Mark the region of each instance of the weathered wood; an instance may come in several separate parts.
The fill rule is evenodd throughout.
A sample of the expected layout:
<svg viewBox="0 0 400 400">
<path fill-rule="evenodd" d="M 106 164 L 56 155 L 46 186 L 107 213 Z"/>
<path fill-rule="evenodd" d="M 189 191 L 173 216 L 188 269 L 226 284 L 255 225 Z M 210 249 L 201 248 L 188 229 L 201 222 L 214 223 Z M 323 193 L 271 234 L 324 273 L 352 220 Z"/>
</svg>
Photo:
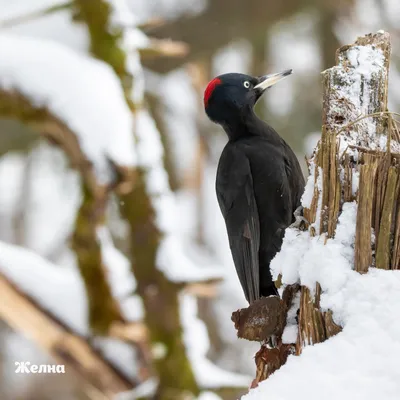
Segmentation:
<svg viewBox="0 0 400 400">
<path fill-rule="evenodd" d="M 255 356 L 255 360 L 257 369 L 256 376 L 251 385 L 252 388 L 256 387 L 258 383 L 266 379 L 276 371 L 283 365 L 285 364 L 289 355 L 294 353 L 294 346 L 291 344 L 286 344 L 278 343 L 278 346 L 274 348 L 270 348 L 266 345 L 262 345 L 260 349 Z"/>
<path fill-rule="evenodd" d="M 353 193 L 353 177 L 358 169 L 359 175 L 357 228 L 355 250 L 355 268 L 365 273 L 373 262 L 371 240 L 372 233 L 371 224 L 373 218 L 375 187 L 375 178 L 380 155 L 368 154 L 350 155 L 347 149 L 356 147 L 379 150 L 379 135 L 386 134 L 388 127 L 387 118 L 379 115 L 387 109 L 387 92 L 390 49 L 390 39 L 388 34 L 383 31 L 357 39 L 354 44 L 345 46 L 339 49 L 336 54 L 337 66 L 323 72 L 323 118 L 322 137 L 310 164 L 314 171 L 314 195 L 310 208 L 304 210 L 305 217 L 312 223 L 319 219 L 319 226 L 310 225 L 310 235 L 325 234 L 323 240 L 334 237 L 337 222 L 343 202 L 354 200 L 357 193 Z M 296 353 L 300 354 L 304 346 L 322 341 L 339 332 L 341 328 L 336 325 L 330 312 L 321 312 L 319 308 L 320 287 L 317 283 L 314 297 L 308 288 L 302 287 L 301 294 L 299 320 L 299 330 Z M 386 186 L 382 186 L 381 198 L 383 202 L 378 202 L 378 209 L 382 210 L 377 217 L 379 224 L 384 213 L 386 223 L 394 214 L 388 210 L 384 211 L 384 202 L 393 203 L 393 195 L 385 197 Z M 382 240 L 382 254 L 387 254 L 390 237 L 385 229 L 385 234 Z M 359 73 L 358 69 L 360 60 L 365 63 L 366 73 Z M 369 56 L 367 60 L 357 56 L 361 52 L 367 52 Z M 317 182 L 322 173 L 322 193 L 318 188 Z M 373 117 L 359 118 L 373 113 L 377 113 Z M 386 185 L 385 175 L 382 175 L 382 182 Z"/>
<path fill-rule="evenodd" d="M 395 167 L 389 167 L 384 200 L 380 224 L 379 236 L 377 241 L 376 258 L 376 267 L 383 269 L 390 269 L 390 248 L 392 226 L 393 212 L 394 214 L 395 197 L 398 192 L 398 188 L 397 184 L 398 178 L 398 169 Z"/>
<path fill-rule="evenodd" d="M 391 263 L 392 269 L 400 269 L 400 179 L 398 179 L 397 188 L 396 201 L 395 208 L 394 229 L 393 227 L 394 235 L 394 239 L 392 256 Z"/>
<path fill-rule="evenodd" d="M 254 302 L 248 307 L 232 313 L 232 321 L 234 322 L 238 337 L 252 341 L 256 341 L 260 342 L 268 339 L 273 335 L 279 336 L 282 334 L 285 323 L 286 312 L 284 304 L 279 297 L 275 296 L 265 298 L 264 297 Z"/>
<path fill-rule="evenodd" d="M 318 284 L 317 286 L 315 296 L 312 295 L 310 289 L 304 286 L 301 289 L 299 321 L 298 339 L 296 345 L 296 354 L 300 354 L 303 346 L 306 345 L 310 345 L 324 341 L 326 338 L 323 313 L 319 309 L 319 295 L 320 289 Z"/>
<path fill-rule="evenodd" d="M 324 313 L 325 334 L 327 339 L 341 332 L 342 328 L 334 322 L 333 318 L 333 314 L 330 310 Z"/>
<path fill-rule="evenodd" d="M 355 251 L 355 261 L 354 259 L 355 270 L 359 272 L 367 272 L 370 265 L 372 265 L 372 258 L 371 239 L 372 231 L 371 226 L 373 205 L 374 183 L 377 167 L 377 162 L 376 158 L 367 157 L 365 165 L 360 166 L 360 174 L 358 200 L 358 206 L 356 228 Z"/>
</svg>

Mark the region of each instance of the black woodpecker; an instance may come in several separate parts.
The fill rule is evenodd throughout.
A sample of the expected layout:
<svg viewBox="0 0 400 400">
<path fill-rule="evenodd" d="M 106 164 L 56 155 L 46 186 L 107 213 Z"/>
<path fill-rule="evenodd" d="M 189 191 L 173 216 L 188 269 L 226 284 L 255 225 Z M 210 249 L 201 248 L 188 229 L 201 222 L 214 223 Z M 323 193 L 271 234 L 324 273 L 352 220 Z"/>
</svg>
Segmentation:
<svg viewBox="0 0 400 400">
<path fill-rule="evenodd" d="M 216 191 L 220 209 L 225 220 L 231 252 L 237 273 L 247 301 L 251 303 L 260 298 L 278 294 L 270 273 L 270 262 L 281 247 L 285 229 L 295 221 L 294 213 L 300 206 L 300 201 L 305 185 L 304 177 L 294 152 L 272 127 L 257 117 L 254 111 L 254 106 L 265 90 L 292 73 L 292 69 L 283 72 L 254 78 L 245 74 L 231 73 L 218 76 L 209 83 L 204 94 L 204 104 L 206 113 L 210 120 L 222 126 L 229 139 L 220 157 L 216 179 Z"/>
</svg>

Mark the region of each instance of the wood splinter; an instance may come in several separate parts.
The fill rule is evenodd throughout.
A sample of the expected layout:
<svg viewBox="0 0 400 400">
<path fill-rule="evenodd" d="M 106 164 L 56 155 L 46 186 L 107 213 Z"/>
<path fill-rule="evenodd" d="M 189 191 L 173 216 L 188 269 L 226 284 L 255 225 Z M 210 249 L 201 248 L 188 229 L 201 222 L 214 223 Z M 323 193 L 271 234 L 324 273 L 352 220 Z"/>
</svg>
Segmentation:
<svg viewBox="0 0 400 400">
<path fill-rule="evenodd" d="M 249 307 L 238 310 L 232 313 L 231 319 L 234 323 L 238 338 L 245 339 L 251 341 L 265 341 L 274 335 L 281 338 L 286 322 L 287 312 L 292 305 L 294 297 L 301 287 L 297 284 L 286 286 L 281 299 L 276 296 L 265 297 L 261 298 L 249 305 Z"/>
</svg>

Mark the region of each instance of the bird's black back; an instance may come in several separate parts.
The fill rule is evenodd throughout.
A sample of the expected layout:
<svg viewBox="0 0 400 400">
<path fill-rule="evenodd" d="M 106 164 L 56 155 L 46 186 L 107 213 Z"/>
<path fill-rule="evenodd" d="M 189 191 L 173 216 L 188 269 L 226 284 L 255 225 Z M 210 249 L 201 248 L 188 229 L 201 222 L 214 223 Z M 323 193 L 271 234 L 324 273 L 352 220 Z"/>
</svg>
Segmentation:
<svg viewBox="0 0 400 400">
<path fill-rule="evenodd" d="M 295 154 L 282 138 L 270 127 L 256 117 L 239 128 L 242 130 L 234 133 L 222 152 L 217 172 L 216 187 L 218 201 L 226 223 L 232 255 L 239 278 L 248 301 L 251 302 L 262 296 L 272 295 L 277 293 L 269 268 L 270 261 L 281 248 L 284 231 L 294 220 L 293 214 L 299 205 L 304 186 L 304 177 Z"/>
</svg>

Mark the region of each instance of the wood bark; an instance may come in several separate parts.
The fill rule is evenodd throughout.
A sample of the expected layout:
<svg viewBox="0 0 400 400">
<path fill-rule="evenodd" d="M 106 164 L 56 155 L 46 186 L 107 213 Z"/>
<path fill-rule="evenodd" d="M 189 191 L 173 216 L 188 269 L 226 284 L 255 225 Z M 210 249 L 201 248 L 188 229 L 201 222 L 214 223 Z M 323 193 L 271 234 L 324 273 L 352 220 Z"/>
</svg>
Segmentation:
<svg viewBox="0 0 400 400">
<path fill-rule="evenodd" d="M 304 217 L 308 220 L 307 229 L 310 236 L 319 236 L 323 243 L 334 237 L 338 220 L 344 202 L 357 201 L 357 206 L 354 269 L 363 274 L 372 266 L 387 269 L 400 269 L 400 223 L 399 176 L 400 172 L 398 131 L 387 109 L 388 77 L 390 52 L 390 36 L 382 31 L 357 39 L 354 44 L 341 47 L 336 54 L 337 65 L 323 72 L 323 122 L 321 138 L 308 164 L 313 173 L 313 197 L 310 205 L 304 209 Z M 298 356 L 306 346 L 322 342 L 339 333 L 342 328 L 335 323 L 334 316 L 330 310 L 320 310 L 321 286 L 317 283 L 313 291 L 303 285 L 300 289 L 300 304 L 298 312 L 298 335 L 294 350 Z M 293 349 L 283 344 L 278 336 L 276 348 L 270 349 L 264 345 L 256 355 L 257 375 L 254 386 L 286 362 L 287 356 Z M 268 332 L 277 330 L 279 323 L 270 327 L 271 318 L 266 320 Z M 363 52 L 378 59 L 373 60 L 357 56 Z M 382 139 L 386 135 L 386 148 L 381 148 Z M 364 62 L 363 73 L 355 70 Z M 358 176 L 359 180 L 357 187 L 354 181 Z M 357 151 L 352 153 L 348 149 Z"/>
<path fill-rule="evenodd" d="M 376 178 L 377 170 L 380 165 L 383 175 L 387 168 L 382 163 L 384 151 L 375 155 L 360 151 L 358 161 L 340 153 L 339 148 L 341 141 L 360 144 L 368 150 L 373 140 L 369 138 L 364 123 L 355 123 L 356 117 L 371 114 L 378 115 L 369 119 L 375 124 L 375 137 L 387 134 L 388 129 L 387 116 L 376 114 L 387 110 L 388 73 L 390 52 L 390 39 L 387 33 L 379 32 L 374 35 L 370 34 L 357 39 L 354 44 L 341 47 L 336 54 L 337 66 L 323 72 L 323 120 L 322 137 L 314 155 L 315 168 L 322 174 L 322 193 L 315 187 L 313 202 L 310 208 L 305 210 L 305 217 L 312 223 L 316 222 L 318 200 L 322 198 L 319 231 L 326 238 L 334 237 L 337 222 L 343 202 L 357 200 L 358 205 L 355 248 L 355 269 L 360 272 L 367 272 L 370 265 L 374 265 L 375 259 L 371 242 L 374 211 L 379 213 L 385 203 L 384 218 L 378 217 L 379 224 L 385 225 L 381 241 L 382 262 L 386 263 L 389 258 L 389 233 L 393 212 L 394 195 L 397 185 L 397 178 L 392 170 L 390 177 L 391 192 L 380 202 L 376 195 L 379 187 Z M 299 320 L 299 333 L 296 350 L 299 355 L 304 346 L 320 342 L 339 332 L 340 328 L 335 323 L 331 313 L 322 312 L 319 308 L 320 287 L 317 283 L 315 298 L 311 296 L 308 288 L 302 287 Z M 354 64 L 351 51 L 358 51 L 362 46 L 378 50 L 383 58 L 382 66 L 374 73 L 362 75 L 357 87 L 351 77 Z M 358 193 L 352 193 L 352 178 L 355 172 L 359 173 Z M 355 90 L 360 92 L 360 98 L 355 98 L 353 94 Z M 381 177 L 386 186 L 387 174 Z"/>
</svg>

